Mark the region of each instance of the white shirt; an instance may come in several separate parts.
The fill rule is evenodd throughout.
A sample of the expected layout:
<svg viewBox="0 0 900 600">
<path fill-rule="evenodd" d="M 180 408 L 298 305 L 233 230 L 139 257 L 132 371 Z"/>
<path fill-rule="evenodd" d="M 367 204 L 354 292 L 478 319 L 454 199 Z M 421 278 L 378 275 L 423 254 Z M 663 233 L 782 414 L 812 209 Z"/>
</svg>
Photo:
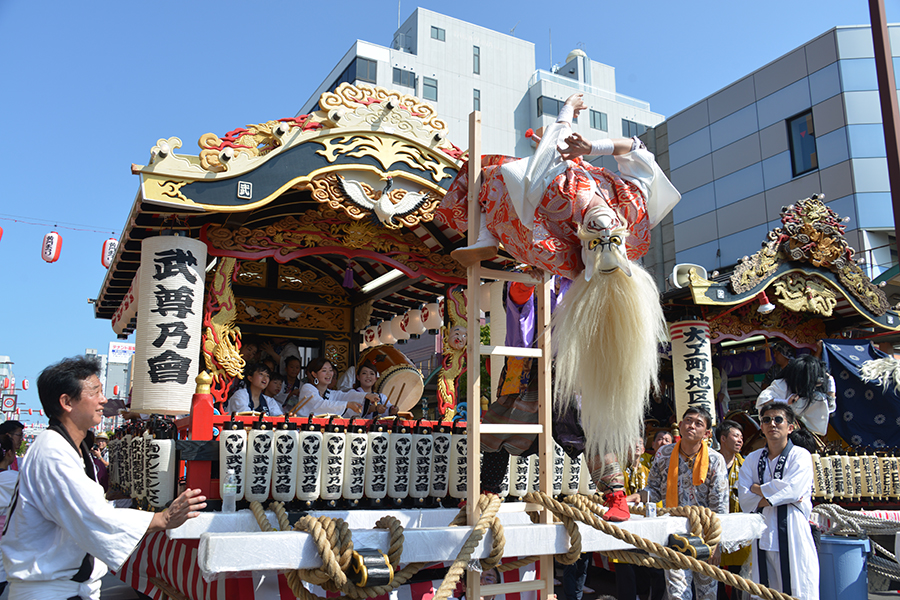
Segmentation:
<svg viewBox="0 0 900 600">
<path fill-rule="evenodd" d="M 341 416 L 348 411 L 347 402 L 356 402 L 363 405 L 365 398 L 365 392 L 327 390 L 325 399 L 320 395 L 316 386 L 306 382 L 300 389 L 299 396 L 299 403 L 300 407 L 294 414 L 299 417 L 322 414 L 335 414 Z"/>
<path fill-rule="evenodd" d="M 251 411 L 249 390 L 245 387 L 241 387 L 233 393 L 228 402 L 226 409 L 226 413 Z M 280 416 L 284 414 L 280 404 L 273 398 L 261 394 L 259 398 L 267 404 L 269 416 Z"/>
<path fill-rule="evenodd" d="M 29 457 L 21 471 L 0 548 L 10 584 L 10 599 L 27 599 L 66 598 L 79 595 L 85 598 L 99 598 L 100 580 L 109 567 L 119 569 L 145 535 L 153 517 L 151 512 L 115 508 L 106 502 L 102 486 L 87 476 L 82 458 L 69 441 L 55 431 L 48 430 L 38 435 L 29 452 Z M 84 584 L 70 580 L 80 567 L 87 552 L 95 557 L 93 574 Z"/>
</svg>

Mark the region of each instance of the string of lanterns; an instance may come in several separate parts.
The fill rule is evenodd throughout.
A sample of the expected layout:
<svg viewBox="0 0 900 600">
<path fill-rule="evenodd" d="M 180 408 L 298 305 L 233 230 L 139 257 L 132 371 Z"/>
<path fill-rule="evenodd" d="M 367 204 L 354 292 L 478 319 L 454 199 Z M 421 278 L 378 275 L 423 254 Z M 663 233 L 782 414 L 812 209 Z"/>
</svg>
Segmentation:
<svg viewBox="0 0 900 600">
<path fill-rule="evenodd" d="M 404 342 L 410 339 L 416 339 L 425 332 L 436 333 L 443 326 L 444 300 L 442 296 L 437 302 L 425 304 L 419 309 L 412 309 L 401 315 L 396 316 L 389 320 L 385 320 L 359 331 L 362 341 L 360 345 L 360 350 L 381 345 L 391 345 Z"/>
<path fill-rule="evenodd" d="M 44 235 L 42 242 L 41 255 L 42 259 L 48 263 L 56 262 L 60 257 L 63 239 L 61 235 L 56 231 L 52 231 Z M 118 240 L 114 238 L 109 238 L 103 242 L 101 250 L 101 264 L 108 269 L 112 262 L 118 246 Z M 0 242 L 2 239 L 4 230 L 0 226 Z"/>
</svg>

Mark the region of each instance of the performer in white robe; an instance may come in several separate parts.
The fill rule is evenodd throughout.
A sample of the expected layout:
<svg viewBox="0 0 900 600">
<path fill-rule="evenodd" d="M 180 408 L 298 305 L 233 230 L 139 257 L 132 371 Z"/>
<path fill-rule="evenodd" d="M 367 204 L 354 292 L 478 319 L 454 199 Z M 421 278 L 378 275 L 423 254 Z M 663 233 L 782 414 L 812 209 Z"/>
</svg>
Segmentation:
<svg viewBox="0 0 900 600">
<path fill-rule="evenodd" d="M 157 513 L 115 508 L 106 501 L 103 488 L 97 482 L 90 450 L 84 442 L 85 432 L 100 422 L 106 402 L 98 376 L 100 365 L 96 359 L 80 357 L 65 360 L 44 370 L 38 379 L 38 390 L 43 407 L 50 417 L 50 427 L 35 440 L 24 463 L 9 511 L 0 547 L 10 586 L 10 600 L 100 598 L 100 578 L 111 568 L 119 569 L 147 532 L 177 527 L 207 505 L 198 490 L 186 490 L 165 511 Z"/>
<path fill-rule="evenodd" d="M 761 512 L 767 525 L 760 539 L 753 542 L 753 561 L 751 577 L 754 581 L 804 600 L 817 600 L 819 596 L 819 563 L 808 520 L 812 509 L 811 498 L 813 479 L 813 469 L 811 457 L 808 451 L 792 444 L 788 437 L 796 426 L 796 417 L 793 410 L 785 403 L 772 403 L 761 410 L 762 430 L 768 445 L 748 455 L 739 473 L 738 491 L 742 512 Z"/>
</svg>

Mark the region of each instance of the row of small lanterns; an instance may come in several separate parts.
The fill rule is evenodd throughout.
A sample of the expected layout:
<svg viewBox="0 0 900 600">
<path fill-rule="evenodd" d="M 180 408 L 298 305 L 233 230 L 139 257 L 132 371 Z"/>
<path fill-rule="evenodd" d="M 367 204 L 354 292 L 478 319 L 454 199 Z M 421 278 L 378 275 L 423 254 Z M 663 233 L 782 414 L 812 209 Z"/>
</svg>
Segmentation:
<svg viewBox="0 0 900 600">
<path fill-rule="evenodd" d="M 15 377 L 11 378 L 8 376 L 4 376 L 2 380 L 0 380 L 0 385 L 4 390 L 15 389 Z M 30 383 L 26 378 L 21 381 L 21 390 L 28 390 Z"/>
<path fill-rule="evenodd" d="M 444 298 L 439 298 L 437 302 L 425 304 L 421 309 L 412 309 L 403 314 L 369 327 L 359 332 L 362 339 L 361 349 L 382 345 L 391 345 L 404 342 L 410 339 L 416 339 L 421 335 L 427 332 L 436 333 L 443 324 Z"/>
<path fill-rule="evenodd" d="M 54 231 L 48 233 L 43 237 L 41 255 L 43 260 L 49 263 L 56 262 L 59 258 L 61 253 L 62 237 L 58 232 Z M 110 238 L 104 241 L 101 252 L 101 263 L 106 269 L 110 266 L 117 250 L 118 242 L 115 238 Z M 2 239 L 4 229 L 0 226 L 0 239 Z"/>
</svg>

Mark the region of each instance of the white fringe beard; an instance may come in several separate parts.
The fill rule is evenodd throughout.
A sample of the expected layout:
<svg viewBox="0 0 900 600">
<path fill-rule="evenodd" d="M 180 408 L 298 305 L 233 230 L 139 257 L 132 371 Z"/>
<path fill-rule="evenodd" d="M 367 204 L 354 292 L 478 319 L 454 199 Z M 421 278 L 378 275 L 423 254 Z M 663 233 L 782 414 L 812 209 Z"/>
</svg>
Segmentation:
<svg viewBox="0 0 900 600">
<path fill-rule="evenodd" d="M 553 341 L 557 350 L 555 364 L 555 405 L 558 412 L 581 399 L 581 421 L 586 437 L 586 456 L 603 456 L 611 452 L 618 457 L 628 457 L 642 433 L 644 414 L 652 391 L 658 391 L 658 343 L 668 338 L 667 330 L 656 285 L 649 273 L 636 263 L 631 262 L 632 277 L 628 277 L 620 269 L 608 274 L 596 273 L 588 283 L 582 274 L 574 281 L 554 316 Z"/>
</svg>

